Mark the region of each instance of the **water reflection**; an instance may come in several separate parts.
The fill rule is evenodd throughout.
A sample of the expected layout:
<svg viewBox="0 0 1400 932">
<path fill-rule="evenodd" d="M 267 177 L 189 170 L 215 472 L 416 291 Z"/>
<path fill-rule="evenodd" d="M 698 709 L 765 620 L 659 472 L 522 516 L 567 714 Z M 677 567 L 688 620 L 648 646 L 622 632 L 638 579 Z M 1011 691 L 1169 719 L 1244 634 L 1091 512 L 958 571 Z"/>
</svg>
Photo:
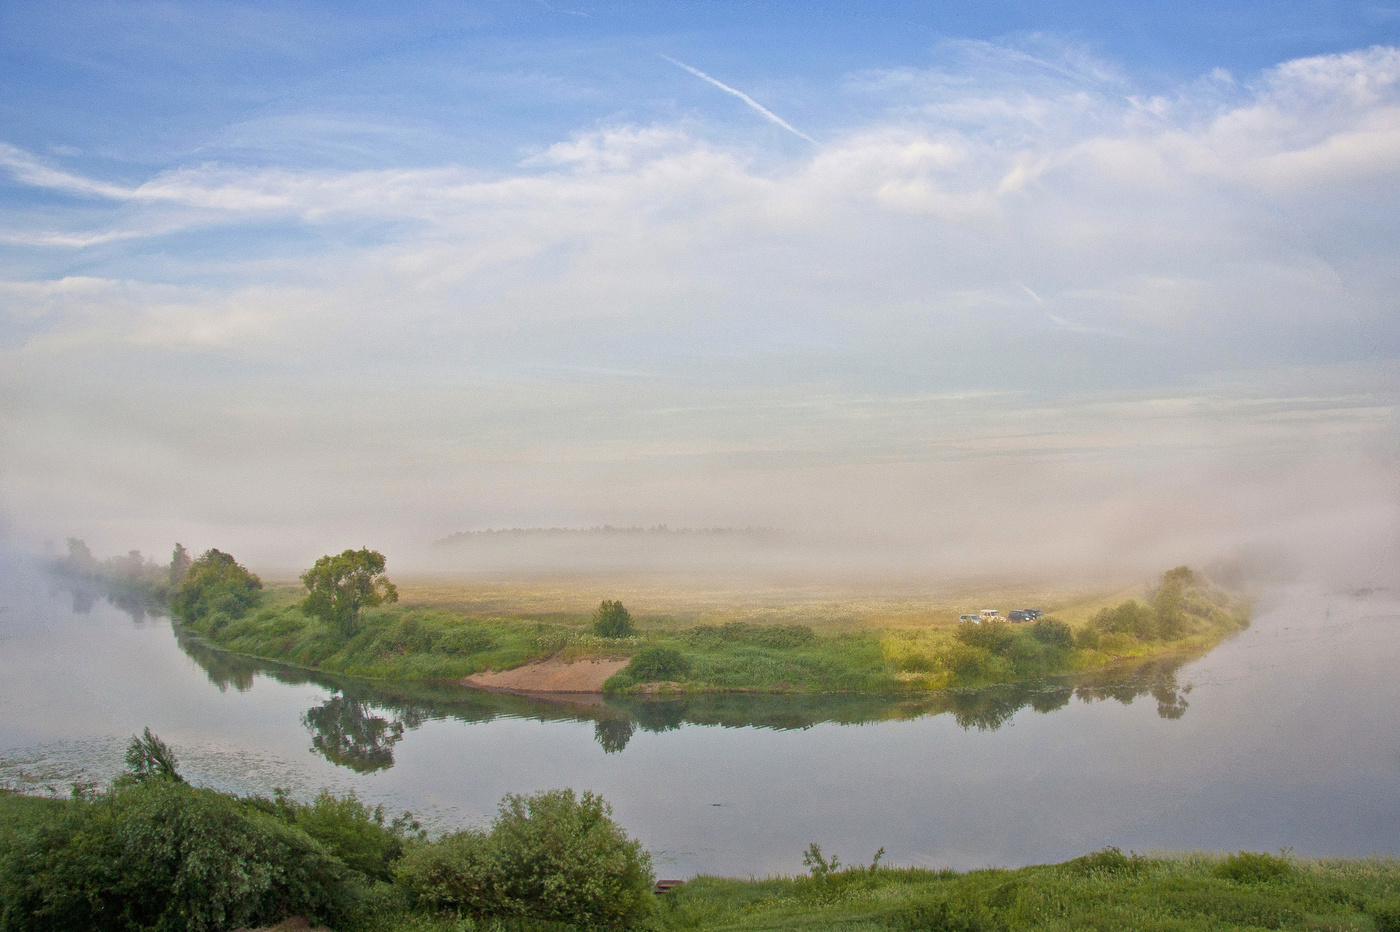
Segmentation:
<svg viewBox="0 0 1400 932">
<path fill-rule="evenodd" d="M 996 731 L 1025 707 L 1046 715 L 1077 700 L 1088 703 L 1112 700 L 1126 705 L 1148 695 L 1155 700 L 1160 717 L 1176 721 L 1185 714 L 1190 686 L 1179 686 L 1176 671 L 1193 657 L 1181 656 L 1044 682 L 995 686 L 922 695 L 794 695 L 706 694 L 670 699 L 615 698 L 590 695 L 546 697 L 472 690 L 449 684 L 364 682 L 249 658 L 212 647 L 176 627 L 179 646 L 205 670 L 211 682 L 221 688 L 248 689 L 258 674 L 289 684 L 315 683 L 332 691 L 330 697 L 301 716 L 315 749 L 332 762 L 363 773 L 392 767 L 394 746 L 410 731 L 435 718 L 477 723 L 504 717 L 549 721 L 593 722 L 596 742 L 608 753 L 621 753 L 638 730 L 659 734 L 689 724 L 786 730 L 806 729 L 821 723 L 858 724 L 950 714 L 963 730 Z"/>
<path fill-rule="evenodd" d="M 706 694 L 667 699 L 615 698 L 592 695 L 548 697 L 481 691 L 443 683 L 387 683 L 352 679 L 239 655 L 213 646 L 171 621 L 177 643 L 219 690 L 248 691 L 259 674 L 288 685 L 314 684 L 329 690 L 330 696 L 300 715 L 314 750 L 333 763 L 362 774 L 388 769 L 394 765 L 394 748 L 408 732 L 435 718 L 480 723 L 503 717 L 548 721 L 592 722 L 597 743 L 607 754 L 622 753 L 638 730 L 660 734 L 688 724 L 795 731 L 823 723 L 860 724 L 950 714 L 963 730 L 995 732 L 1025 707 L 1046 715 L 1078 701 L 1089 703 L 1111 700 L 1127 705 L 1147 695 L 1156 701 L 1160 718 L 1177 721 L 1187 712 L 1190 687 L 1178 685 L 1177 671 L 1196 656 L 1177 656 L 1042 681 L 912 695 L 825 694 L 821 695 Z M 138 594 L 110 588 L 91 580 L 56 578 L 54 593 L 70 592 L 75 613 L 87 613 L 100 597 L 125 612 L 137 623 L 164 613 L 160 607 L 146 603 Z"/>
<path fill-rule="evenodd" d="M 134 624 L 138 624 L 167 615 L 164 606 L 151 603 L 142 591 L 114 586 L 101 580 L 77 576 L 54 574 L 49 578 L 49 595 L 55 598 L 66 593 L 71 599 L 71 611 L 77 615 L 87 616 L 100 599 L 130 616 Z"/>
</svg>

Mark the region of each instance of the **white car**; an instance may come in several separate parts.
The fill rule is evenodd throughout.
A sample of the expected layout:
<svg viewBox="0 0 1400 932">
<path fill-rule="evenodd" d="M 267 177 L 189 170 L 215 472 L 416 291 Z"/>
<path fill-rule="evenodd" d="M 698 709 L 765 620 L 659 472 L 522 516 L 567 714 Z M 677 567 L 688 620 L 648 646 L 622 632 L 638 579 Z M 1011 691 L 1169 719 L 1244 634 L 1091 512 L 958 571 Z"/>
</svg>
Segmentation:
<svg viewBox="0 0 1400 932">
<path fill-rule="evenodd" d="M 991 609 L 982 609 L 979 613 L 981 620 L 986 621 L 1001 620 L 1001 616 L 999 610 Z"/>
<path fill-rule="evenodd" d="M 959 616 L 959 622 L 968 622 L 976 624 L 981 622 L 981 616 L 977 614 L 964 614 Z"/>
</svg>

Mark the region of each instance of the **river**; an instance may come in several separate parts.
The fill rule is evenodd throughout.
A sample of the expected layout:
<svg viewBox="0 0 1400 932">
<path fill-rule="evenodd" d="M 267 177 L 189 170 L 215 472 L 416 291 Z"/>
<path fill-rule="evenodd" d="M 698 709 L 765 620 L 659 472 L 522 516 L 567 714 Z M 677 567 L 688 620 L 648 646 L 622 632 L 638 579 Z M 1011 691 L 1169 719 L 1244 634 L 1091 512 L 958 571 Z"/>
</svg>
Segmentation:
<svg viewBox="0 0 1400 932">
<path fill-rule="evenodd" d="M 1280 586 L 1263 593 L 1251 628 L 1202 657 L 1090 679 L 911 700 L 722 697 L 667 703 L 581 701 L 561 704 L 437 687 L 339 681 L 229 655 L 178 635 L 169 620 L 89 591 L 74 591 L 11 563 L 0 584 L 0 785 L 65 794 L 74 781 L 106 782 L 119 771 L 129 736 L 147 726 L 173 747 L 190 782 L 241 792 L 270 793 L 275 786 L 304 798 L 323 785 L 396 810 L 411 809 L 435 830 L 486 822 L 503 794 L 566 786 L 602 793 L 623 825 L 655 854 L 658 877 L 800 872 L 802 851 L 812 841 L 848 862 L 866 862 L 883 846 L 886 864 L 965 868 L 1062 860 L 1111 844 L 1130 850 L 1274 850 L 1305 856 L 1395 855 L 1400 845 L 1400 590 Z"/>
</svg>

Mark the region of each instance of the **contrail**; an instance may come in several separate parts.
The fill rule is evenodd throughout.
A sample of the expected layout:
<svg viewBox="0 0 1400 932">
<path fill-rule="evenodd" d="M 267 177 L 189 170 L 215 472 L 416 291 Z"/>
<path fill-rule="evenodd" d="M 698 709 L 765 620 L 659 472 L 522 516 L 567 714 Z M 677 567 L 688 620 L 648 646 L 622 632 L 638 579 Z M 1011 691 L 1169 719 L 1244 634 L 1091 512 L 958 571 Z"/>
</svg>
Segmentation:
<svg viewBox="0 0 1400 932">
<path fill-rule="evenodd" d="M 726 92 L 737 97 L 749 106 L 771 121 L 815 146 L 819 146 L 816 140 L 797 129 L 777 115 L 763 106 L 745 93 L 727 85 L 698 69 L 666 55 L 659 55 L 664 59 Z"/>
</svg>

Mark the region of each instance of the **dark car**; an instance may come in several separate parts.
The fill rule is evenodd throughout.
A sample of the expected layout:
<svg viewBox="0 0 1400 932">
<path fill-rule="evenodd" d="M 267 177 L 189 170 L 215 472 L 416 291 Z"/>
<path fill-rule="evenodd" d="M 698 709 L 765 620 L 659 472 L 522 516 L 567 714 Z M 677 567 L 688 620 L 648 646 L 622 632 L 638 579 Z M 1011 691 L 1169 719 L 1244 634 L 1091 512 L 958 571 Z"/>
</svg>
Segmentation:
<svg viewBox="0 0 1400 932">
<path fill-rule="evenodd" d="M 1022 610 L 1013 610 L 1008 613 L 1008 620 L 1011 622 L 1024 622 L 1033 620 L 1029 612 Z"/>
<path fill-rule="evenodd" d="M 1043 616 L 1044 612 L 1040 610 L 1032 609 L 1019 610 L 1019 614 L 1023 614 L 1027 620 L 1033 621 Z"/>
</svg>

